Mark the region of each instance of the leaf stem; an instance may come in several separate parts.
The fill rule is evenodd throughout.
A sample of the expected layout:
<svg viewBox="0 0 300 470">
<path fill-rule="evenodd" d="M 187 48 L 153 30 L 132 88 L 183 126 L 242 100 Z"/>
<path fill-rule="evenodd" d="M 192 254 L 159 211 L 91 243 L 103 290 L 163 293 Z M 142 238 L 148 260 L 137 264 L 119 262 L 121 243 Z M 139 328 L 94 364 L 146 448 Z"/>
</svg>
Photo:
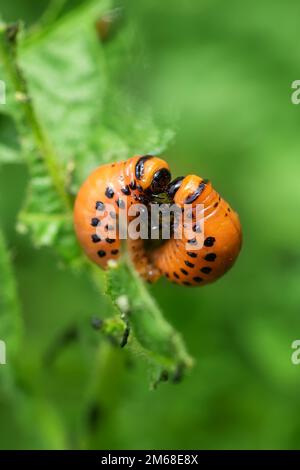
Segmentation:
<svg viewBox="0 0 300 470">
<path fill-rule="evenodd" d="M 138 275 L 128 257 L 127 257 L 115 267 L 111 267 L 107 274 L 107 292 L 122 316 L 126 318 L 133 331 L 137 344 L 132 343 L 132 346 L 138 349 L 139 354 L 143 354 L 153 367 L 153 383 L 156 383 L 161 375 L 166 373 L 173 378 L 182 374 L 193 365 L 193 360 L 187 352 L 183 341 L 180 334 L 167 322 L 155 301 L 146 288 L 144 282 Z"/>
</svg>

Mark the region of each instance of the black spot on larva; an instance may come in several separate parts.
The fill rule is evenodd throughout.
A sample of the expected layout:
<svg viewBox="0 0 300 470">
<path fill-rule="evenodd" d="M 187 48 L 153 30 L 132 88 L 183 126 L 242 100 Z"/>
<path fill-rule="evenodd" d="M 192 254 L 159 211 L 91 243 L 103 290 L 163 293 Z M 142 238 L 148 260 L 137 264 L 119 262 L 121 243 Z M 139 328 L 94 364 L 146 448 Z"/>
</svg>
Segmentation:
<svg viewBox="0 0 300 470">
<path fill-rule="evenodd" d="M 210 267 L 202 267 L 200 271 L 205 274 L 209 274 L 212 270 L 212 268 Z"/>
<path fill-rule="evenodd" d="M 135 174 L 137 179 L 140 180 L 142 177 L 144 173 L 144 170 L 145 162 L 150 159 L 153 158 L 151 155 L 144 155 L 146 156 L 142 156 L 137 162 L 135 168 Z"/>
<path fill-rule="evenodd" d="M 173 198 L 180 187 L 182 182 L 184 178 L 184 176 L 180 176 L 175 179 L 168 185 L 167 192 L 170 197 Z"/>
<path fill-rule="evenodd" d="M 127 185 L 123 188 L 121 188 L 121 190 L 123 194 L 128 196 L 129 195 L 131 194 L 130 190 L 128 185 Z"/>
<path fill-rule="evenodd" d="M 215 238 L 213 237 L 207 237 L 204 242 L 204 246 L 208 247 L 212 247 L 213 246 L 215 242 Z"/>
<path fill-rule="evenodd" d="M 99 201 L 97 201 L 95 206 L 96 210 L 103 211 L 105 208 L 105 204 L 103 202 Z"/>
<path fill-rule="evenodd" d="M 105 195 L 107 198 L 112 199 L 114 195 L 114 191 L 111 187 L 107 187 L 105 191 Z"/>
<path fill-rule="evenodd" d="M 193 229 L 194 232 L 199 233 L 201 232 L 201 228 L 199 224 L 194 224 Z"/>
<path fill-rule="evenodd" d="M 216 257 L 216 254 L 214 253 L 210 253 L 208 254 L 203 258 L 207 261 L 208 261 L 212 262 L 215 261 Z"/>
<path fill-rule="evenodd" d="M 117 206 L 121 209 L 125 208 L 125 202 L 121 199 L 119 198 L 116 202 Z"/>
<path fill-rule="evenodd" d="M 214 208 L 218 207 L 219 203 L 220 202 L 216 202 L 214 205 Z"/>
<path fill-rule="evenodd" d="M 188 275 L 188 273 L 185 269 L 181 268 L 180 267 L 180 271 L 185 275 Z"/>
<path fill-rule="evenodd" d="M 113 255 L 117 255 L 119 252 L 119 250 L 117 249 L 115 249 L 111 251 L 112 256 Z"/>
<path fill-rule="evenodd" d="M 185 204 L 190 204 L 194 202 L 201 194 L 205 188 L 206 185 L 207 184 L 202 181 L 199 185 L 197 189 L 185 199 Z"/>
<path fill-rule="evenodd" d="M 136 188 L 136 182 L 134 179 L 129 185 L 130 189 L 135 190 Z"/>
<path fill-rule="evenodd" d="M 189 268 L 194 268 L 195 265 L 189 261 L 187 260 L 184 261 L 184 262 L 186 266 L 191 267 Z"/>
<path fill-rule="evenodd" d="M 106 252 L 103 250 L 99 250 L 97 253 L 99 257 L 103 257 L 106 256 Z"/>
<path fill-rule="evenodd" d="M 231 212 L 231 208 L 229 206 L 228 208 L 228 212 Z"/>
<path fill-rule="evenodd" d="M 170 277 L 168 273 L 165 273 L 165 275 L 168 279 Z"/>
<path fill-rule="evenodd" d="M 174 277 L 177 279 L 179 279 L 179 275 L 175 272 L 173 272 Z"/>
<path fill-rule="evenodd" d="M 115 239 L 107 238 L 106 237 L 105 241 L 110 244 L 114 243 L 116 240 Z"/>
<path fill-rule="evenodd" d="M 92 218 L 91 221 L 91 226 L 96 227 L 101 224 L 100 220 L 97 218 Z"/>
<path fill-rule="evenodd" d="M 93 234 L 92 233 L 91 238 L 93 242 L 93 243 L 97 243 L 101 241 L 101 239 L 97 234 Z"/>
<path fill-rule="evenodd" d="M 192 258 L 196 258 L 197 257 L 197 253 L 195 252 L 186 252 L 188 253 L 186 254 Z"/>
<path fill-rule="evenodd" d="M 195 238 L 188 240 L 188 243 L 194 245 L 197 243 L 197 239 Z"/>
<path fill-rule="evenodd" d="M 190 282 L 184 281 L 183 284 L 187 286 L 190 286 L 191 285 Z"/>
<path fill-rule="evenodd" d="M 143 189 L 141 185 L 137 184 L 136 187 L 136 188 L 139 192 L 143 192 Z"/>
<path fill-rule="evenodd" d="M 115 227 L 112 225 L 107 224 L 105 227 L 105 230 L 108 231 L 114 230 Z"/>
<path fill-rule="evenodd" d="M 198 283 L 202 281 L 203 279 L 200 277 L 193 277 L 193 280 Z"/>
<path fill-rule="evenodd" d="M 110 215 L 112 219 L 116 219 L 117 217 L 117 215 L 115 211 L 110 211 Z"/>
</svg>

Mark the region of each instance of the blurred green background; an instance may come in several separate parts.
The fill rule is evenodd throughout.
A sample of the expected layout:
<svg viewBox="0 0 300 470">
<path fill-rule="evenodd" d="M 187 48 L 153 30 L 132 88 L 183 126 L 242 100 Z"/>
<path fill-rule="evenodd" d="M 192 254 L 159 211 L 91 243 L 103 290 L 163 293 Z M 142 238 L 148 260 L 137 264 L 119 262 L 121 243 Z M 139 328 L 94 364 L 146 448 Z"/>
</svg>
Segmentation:
<svg viewBox="0 0 300 470">
<path fill-rule="evenodd" d="M 0 448 L 6 448 L 191 449 L 300 448 L 300 367 L 291 364 L 291 342 L 300 337 L 300 223 L 298 219 L 300 196 L 300 107 L 291 104 L 291 83 L 300 77 L 300 61 L 298 44 L 300 4 L 296 1 L 254 0 L 250 2 L 211 0 L 129 0 L 123 4 L 125 21 L 133 24 L 140 41 L 127 65 L 126 76 L 119 77 L 131 98 L 151 107 L 157 123 L 171 123 L 176 132 L 175 139 L 164 154 L 169 162 L 174 176 L 191 173 L 210 178 L 217 189 L 239 213 L 243 225 L 244 245 L 237 263 L 229 273 L 215 284 L 201 289 L 181 288 L 163 281 L 150 288 L 168 320 L 181 332 L 196 363 L 190 374 L 178 385 L 163 384 L 154 391 L 149 391 L 144 363 L 112 347 L 104 339 L 95 362 L 91 363 L 90 352 L 83 354 L 73 325 L 87 324 L 92 315 L 106 315 L 108 306 L 85 276 L 62 268 L 50 248 L 34 249 L 29 237 L 18 234 L 15 229 L 18 213 L 25 197 L 28 174 L 25 164 L 8 164 L 0 166 L 0 221 L 12 259 L 26 331 L 19 374 L 21 397 L 4 393 L 0 395 Z M 47 5 L 47 1 L 0 0 L 1 17 L 9 21 L 21 18 L 29 28 L 35 26 Z M 64 330 L 69 331 L 69 340 L 50 364 L 42 362 Z M 66 1 L 59 14 L 61 18 L 82 1 Z M 96 398 L 83 410 L 89 394 Z M 93 384 L 94 366 L 99 373 Z M 33 404 L 28 405 L 27 395 L 33 397 Z M 122 25 L 116 35 L 122 35 Z"/>
</svg>

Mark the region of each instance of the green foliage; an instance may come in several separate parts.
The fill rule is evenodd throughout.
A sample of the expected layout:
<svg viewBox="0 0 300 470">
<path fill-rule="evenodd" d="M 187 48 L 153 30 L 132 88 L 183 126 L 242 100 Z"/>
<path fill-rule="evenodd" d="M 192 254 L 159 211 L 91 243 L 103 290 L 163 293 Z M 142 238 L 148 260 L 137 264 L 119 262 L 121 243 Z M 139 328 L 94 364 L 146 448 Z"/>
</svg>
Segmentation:
<svg viewBox="0 0 300 470">
<path fill-rule="evenodd" d="M 38 34 L 26 40 L 21 44 L 19 53 L 20 63 L 25 73 L 30 93 L 34 99 L 35 110 L 41 126 L 46 129 L 60 162 L 66 171 L 67 164 L 74 163 L 76 172 L 76 163 L 80 160 L 87 161 L 95 167 L 99 162 L 97 155 L 92 153 L 92 144 L 100 134 L 103 111 L 103 99 L 107 83 L 105 59 L 103 50 L 97 36 L 95 25 L 96 20 L 109 6 L 109 0 L 85 2 L 77 9 L 61 21 L 58 21 Z"/>
<path fill-rule="evenodd" d="M 1 365 L 0 382 L 0 403 L 6 403 L 6 412 L 2 418 L 2 424 L 7 425 L 6 418 L 14 423 L 16 436 L 16 441 L 19 432 L 37 447 L 52 448 L 64 447 L 65 441 L 64 431 L 56 412 L 51 406 L 40 399 L 31 395 L 27 395 L 20 387 L 18 371 L 22 350 L 26 345 L 24 338 L 23 324 L 16 285 L 8 251 L 4 239 L 3 235 L 0 231 L 0 281 L 1 285 L 0 300 L 0 339 L 5 340 L 6 346 L 6 365 Z M 32 420 L 39 425 L 31 429 L 27 424 Z"/>
<path fill-rule="evenodd" d="M 92 24 L 105 3 L 82 0 L 0 0 L 1 15 L 7 22 L 23 20 L 24 28 L 19 36 L 19 61 L 25 74 L 40 131 L 24 129 L 24 96 L 14 80 L 7 81 L 7 104 L 0 107 L 0 204 L 1 224 L 6 241 L 3 271 L 11 264 L 2 287 L 10 276 L 21 312 L 24 330 L 16 362 L 0 367 L 0 448 L 8 448 L 215 449 L 250 448 L 299 449 L 300 429 L 298 411 L 300 378 L 299 367 L 291 363 L 291 342 L 299 337 L 300 223 L 298 219 L 300 188 L 299 106 L 291 105 L 291 82 L 300 76 L 297 48 L 300 6 L 299 0 L 240 2 L 236 0 L 206 2 L 174 0 L 135 0 L 115 2 L 124 4 L 119 25 L 105 42 L 98 42 Z M 196 365 L 179 386 L 162 385 L 150 393 L 145 380 L 145 369 L 158 374 L 162 364 L 159 354 L 151 355 L 132 314 L 128 344 L 120 348 L 126 325 L 120 313 L 119 291 L 112 300 L 102 292 L 129 273 L 130 265 L 119 266 L 116 280 L 112 271 L 107 279 L 97 267 L 85 266 L 73 236 L 71 211 L 73 196 L 89 171 L 102 162 L 126 158 L 134 152 L 167 149 L 178 113 L 176 145 L 168 148 L 166 157 L 175 176 L 193 173 L 210 178 L 214 186 L 239 212 L 244 229 L 244 247 L 236 266 L 218 282 L 201 289 L 186 289 L 161 281 L 149 289 L 169 319 L 187 340 Z M 99 82 L 99 93 L 91 99 L 89 83 L 76 85 L 90 101 L 87 107 L 71 84 L 95 70 L 89 80 L 95 89 Z M 89 327 L 92 316 L 103 319 L 99 332 Z M 144 324 L 148 301 L 142 292 L 144 309 L 137 306 Z M 57 119 L 53 103 L 72 127 Z M 90 33 L 77 19 L 84 16 L 91 26 Z M 141 288 L 134 276 L 127 291 Z M 150 330 L 147 339 L 159 350 Z M 0 79 L 4 79 L 3 64 L 0 59 Z M 36 70 L 35 62 L 50 74 Z M 83 139 L 77 119 L 87 135 Z M 67 87 L 59 75 L 68 76 Z M 57 81 L 52 90 L 49 79 Z M 85 35 L 78 38 L 72 29 Z M 59 44 L 59 36 L 69 45 Z M 76 54 L 82 49 L 88 57 Z M 62 111 L 64 99 L 69 107 Z M 39 197 L 45 207 L 40 211 Z"/>
<path fill-rule="evenodd" d="M 14 85 L 13 101 L 8 104 L 16 123 L 22 143 L 22 153 L 29 170 L 29 183 L 26 201 L 19 215 L 18 229 L 21 234 L 30 233 L 33 242 L 36 247 L 53 247 L 62 260 L 75 267 L 85 266 L 76 242 L 72 224 L 72 200 L 71 193 L 90 169 L 113 158 L 127 158 L 133 150 L 145 153 L 152 151 L 159 152 L 164 149 L 172 135 L 171 130 L 159 131 L 149 113 L 134 110 L 134 105 L 117 84 L 121 66 L 115 67 L 117 60 L 112 56 L 120 57 L 120 47 L 109 48 L 105 53 L 95 29 L 96 20 L 107 10 L 109 3 L 91 1 L 78 8 L 63 20 L 28 38 L 23 36 L 19 45 L 18 36 L 18 26 L 2 27 L 1 36 L 1 53 L 7 80 Z M 130 314 L 127 319 L 146 359 L 151 363 L 153 370 L 152 379 L 156 384 L 164 374 L 181 375 L 192 363 L 179 336 L 163 318 L 159 309 L 133 270 L 121 267 L 108 272 L 109 286 L 107 294 L 114 302 L 126 291 L 130 305 Z M 97 284 L 103 276 L 98 275 Z"/>
<path fill-rule="evenodd" d="M 7 393 L 11 393 L 14 389 L 13 382 L 13 366 L 20 351 L 22 324 L 19 305 L 13 271 L 11 266 L 9 254 L 7 250 L 3 235 L 0 230 L 0 283 L 1 287 L 0 296 L 0 340 L 5 341 L 6 347 L 6 361 L 8 362 L 8 366 L 3 366 L 4 370 L 0 377 L 0 383 L 2 387 L 2 392 L 6 390 Z"/>
<path fill-rule="evenodd" d="M 121 263 L 110 269 L 107 278 L 108 283 L 107 288 L 107 292 L 119 310 L 122 316 L 126 318 L 133 331 L 132 332 L 134 336 L 142 347 L 143 353 L 148 360 L 152 367 L 152 379 L 154 386 L 159 380 L 168 379 L 169 375 L 174 380 L 180 380 L 185 369 L 192 366 L 192 360 L 188 355 L 180 336 L 162 316 L 158 306 L 153 298 L 146 289 L 144 284 L 132 267 L 129 261 Z"/>
<path fill-rule="evenodd" d="M 0 116 L 0 140 L 0 164 L 19 163 L 22 161 L 21 157 L 19 141 L 18 140 L 18 136 L 14 122 L 10 116 L 6 114 L 2 113 Z"/>
</svg>

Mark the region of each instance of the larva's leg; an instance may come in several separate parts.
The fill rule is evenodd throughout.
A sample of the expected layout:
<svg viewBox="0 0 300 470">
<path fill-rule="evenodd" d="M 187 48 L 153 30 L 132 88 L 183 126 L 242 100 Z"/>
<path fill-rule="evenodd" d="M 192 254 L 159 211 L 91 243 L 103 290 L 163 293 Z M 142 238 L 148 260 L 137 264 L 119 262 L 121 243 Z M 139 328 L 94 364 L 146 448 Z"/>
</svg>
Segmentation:
<svg viewBox="0 0 300 470">
<path fill-rule="evenodd" d="M 127 244 L 130 257 L 135 268 L 142 278 L 148 282 L 152 283 L 157 281 L 161 277 L 161 273 L 159 269 L 155 266 L 151 260 L 149 253 L 145 249 L 144 240 L 141 239 L 135 240 L 128 239 Z"/>
</svg>

